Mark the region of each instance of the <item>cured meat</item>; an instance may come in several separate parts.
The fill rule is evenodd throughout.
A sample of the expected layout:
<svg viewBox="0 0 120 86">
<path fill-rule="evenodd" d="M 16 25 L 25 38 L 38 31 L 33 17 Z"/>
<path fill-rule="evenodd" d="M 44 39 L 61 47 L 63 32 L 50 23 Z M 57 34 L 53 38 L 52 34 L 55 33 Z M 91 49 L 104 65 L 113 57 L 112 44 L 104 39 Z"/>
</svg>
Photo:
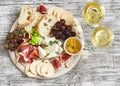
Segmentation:
<svg viewBox="0 0 120 86">
<path fill-rule="evenodd" d="M 35 60 L 39 58 L 38 48 L 31 45 L 27 42 L 24 42 L 19 46 L 18 51 L 19 57 L 18 62 L 22 63 L 20 62 L 25 63 L 32 63 L 34 59 Z"/>
<path fill-rule="evenodd" d="M 24 39 L 23 37 L 20 43 L 23 44 L 29 42 L 29 41 L 32 37 L 33 36 L 29 33 L 25 33 L 24 35 Z"/>
<path fill-rule="evenodd" d="M 34 59 L 38 59 L 39 53 L 38 55 L 38 50 L 39 49 L 35 48 L 34 49 L 29 56 L 29 58 Z"/>
</svg>

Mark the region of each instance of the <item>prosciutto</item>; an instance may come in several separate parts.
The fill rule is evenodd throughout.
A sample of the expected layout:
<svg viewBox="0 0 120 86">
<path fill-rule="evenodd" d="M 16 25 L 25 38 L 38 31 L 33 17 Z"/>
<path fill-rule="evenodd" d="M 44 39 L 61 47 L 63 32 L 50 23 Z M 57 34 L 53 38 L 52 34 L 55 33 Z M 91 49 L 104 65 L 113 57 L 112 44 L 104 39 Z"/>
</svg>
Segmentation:
<svg viewBox="0 0 120 86">
<path fill-rule="evenodd" d="M 39 58 L 38 48 L 29 44 L 28 39 L 29 38 L 24 38 L 22 44 L 18 47 L 18 51 L 19 57 L 18 58 L 18 62 L 23 63 L 32 63 L 34 59 L 35 60 Z"/>
</svg>

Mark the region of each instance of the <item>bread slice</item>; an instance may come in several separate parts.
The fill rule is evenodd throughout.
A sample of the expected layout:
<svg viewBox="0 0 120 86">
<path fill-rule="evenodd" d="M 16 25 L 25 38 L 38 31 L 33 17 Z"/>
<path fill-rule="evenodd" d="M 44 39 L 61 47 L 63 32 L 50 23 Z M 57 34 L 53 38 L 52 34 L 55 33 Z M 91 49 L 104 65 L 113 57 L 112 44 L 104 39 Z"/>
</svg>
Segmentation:
<svg viewBox="0 0 120 86">
<path fill-rule="evenodd" d="M 36 27 L 36 26 L 39 22 L 41 19 L 43 15 L 41 13 L 37 12 L 35 12 L 33 22 L 32 20 L 32 24 L 31 22 L 27 27 L 26 25 L 25 30 L 28 32 L 30 32 L 32 28 Z"/>
<path fill-rule="evenodd" d="M 73 15 L 69 12 L 65 12 L 61 17 L 61 19 L 65 19 L 67 25 L 72 25 L 73 23 L 73 19 L 74 19 Z"/>
<path fill-rule="evenodd" d="M 49 8 L 48 13 L 50 15 L 54 15 L 54 12 L 56 8 L 57 7 L 53 6 Z"/>
<path fill-rule="evenodd" d="M 28 5 L 24 6 L 23 6 L 20 13 L 18 20 L 18 24 L 23 27 L 27 26 L 33 21 L 34 17 L 34 11 L 32 7 Z"/>
<path fill-rule="evenodd" d="M 42 36 L 46 37 L 47 35 L 48 37 L 50 33 L 53 25 L 57 22 L 57 20 L 54 16 L 50 15 L 45 15 L 47 16 L 44 16 L 40 22 L 39 21 L 38 28 L 37 29 L 39 34 Z"/>
<path fill-rule="evenodd" d="M 63 14 L 65 11 L 64 9 L 57 7 L 56 8 L 54 12 L 54 16 L 58 19 L 56 20 L 60 20 L 60 18 Z"/>
<path fill-rule="evenodd" d="M 72 13 L 69 12 L 59 7 L 50 7 L 48 11 L 48 14 L 50 14 L 56 17 L 58 21 L 61 19 L 65 19 L 67 25 L 71 25 L 73 22 L 73 18 L 74 18 L 72 14 Z"/>
<path fill-rule="evenodd" d="M 64 9 L 60 8 L 57 10 L 57 15 L 56 16 L 59 21 L 63 15 L 66 11 Z"/>
</svg>

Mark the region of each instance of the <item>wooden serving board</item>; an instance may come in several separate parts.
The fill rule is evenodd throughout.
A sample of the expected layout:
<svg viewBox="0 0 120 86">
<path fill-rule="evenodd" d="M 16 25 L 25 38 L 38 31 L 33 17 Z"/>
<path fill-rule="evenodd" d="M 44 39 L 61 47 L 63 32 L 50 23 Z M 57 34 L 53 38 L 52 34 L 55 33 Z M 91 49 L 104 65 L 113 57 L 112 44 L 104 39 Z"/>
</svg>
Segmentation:
<svg viewBox="0 0 120 86">
<path fill-rule="evenodd" d="M 36 77 L 36 78 L 41 79 L 50 79 L 58 77 L 63 75 L 71 70 L 77 63 L 81 57 L 81 52 L 80 54 L 73 56 L 69 61 L 69 62 L 71 65 L 71 67 L 67 68 L 64 67 L 62 68 L 58 71 L 52 76 L 48 78 L 42 77 L 38 76 L 40 77 Z M 80 38 L 81 41 L 84 48 L 84 38 L 83 31 L 79 22 L 75 17 L 74 19 L 74 24 L 73 22 L 74 31 L 76 32 L 76 36 L 79 38 Z M 19 70 L 25 74 L 24 69 L 25 71 L 25 65 L 17 62 L 17 59 L 16 52 L 13 52 L 9 51 L 9 53 L 13 63 L 14 63 Z M 13 25 L 10 31 L 11 33 L 18 25 L 18 20 L 17 18 Z"/>
</svg>

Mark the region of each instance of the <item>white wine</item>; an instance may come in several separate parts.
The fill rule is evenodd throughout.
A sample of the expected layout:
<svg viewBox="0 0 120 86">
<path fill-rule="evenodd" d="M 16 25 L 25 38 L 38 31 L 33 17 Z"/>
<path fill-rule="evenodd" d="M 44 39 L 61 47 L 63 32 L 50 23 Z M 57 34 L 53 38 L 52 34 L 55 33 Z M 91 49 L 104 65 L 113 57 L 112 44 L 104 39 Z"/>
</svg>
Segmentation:
<svg viewBox="0 0 120 86">
<path fill-rule="evenodd" d="M 82 15 L 84 19 L 86 22 L 87 23 L 91 25 L 96 25 L 101 22 L 101 21 L 104 17 L 105 11 L 103 6 L 98 2 L 88 2 L 85 7 L 83 11 L 83 14 Z"/>
<path fill-rule="evenodd" d="M 105 27 L 101 26 L 99 27 L 97 27 L 93 32 L 91 36 L 91 40 L 93 44 L 97 47 L 105 47 L 111 44 L 113 40 L 114 36 L 112 31 Z"/>
</svg>

